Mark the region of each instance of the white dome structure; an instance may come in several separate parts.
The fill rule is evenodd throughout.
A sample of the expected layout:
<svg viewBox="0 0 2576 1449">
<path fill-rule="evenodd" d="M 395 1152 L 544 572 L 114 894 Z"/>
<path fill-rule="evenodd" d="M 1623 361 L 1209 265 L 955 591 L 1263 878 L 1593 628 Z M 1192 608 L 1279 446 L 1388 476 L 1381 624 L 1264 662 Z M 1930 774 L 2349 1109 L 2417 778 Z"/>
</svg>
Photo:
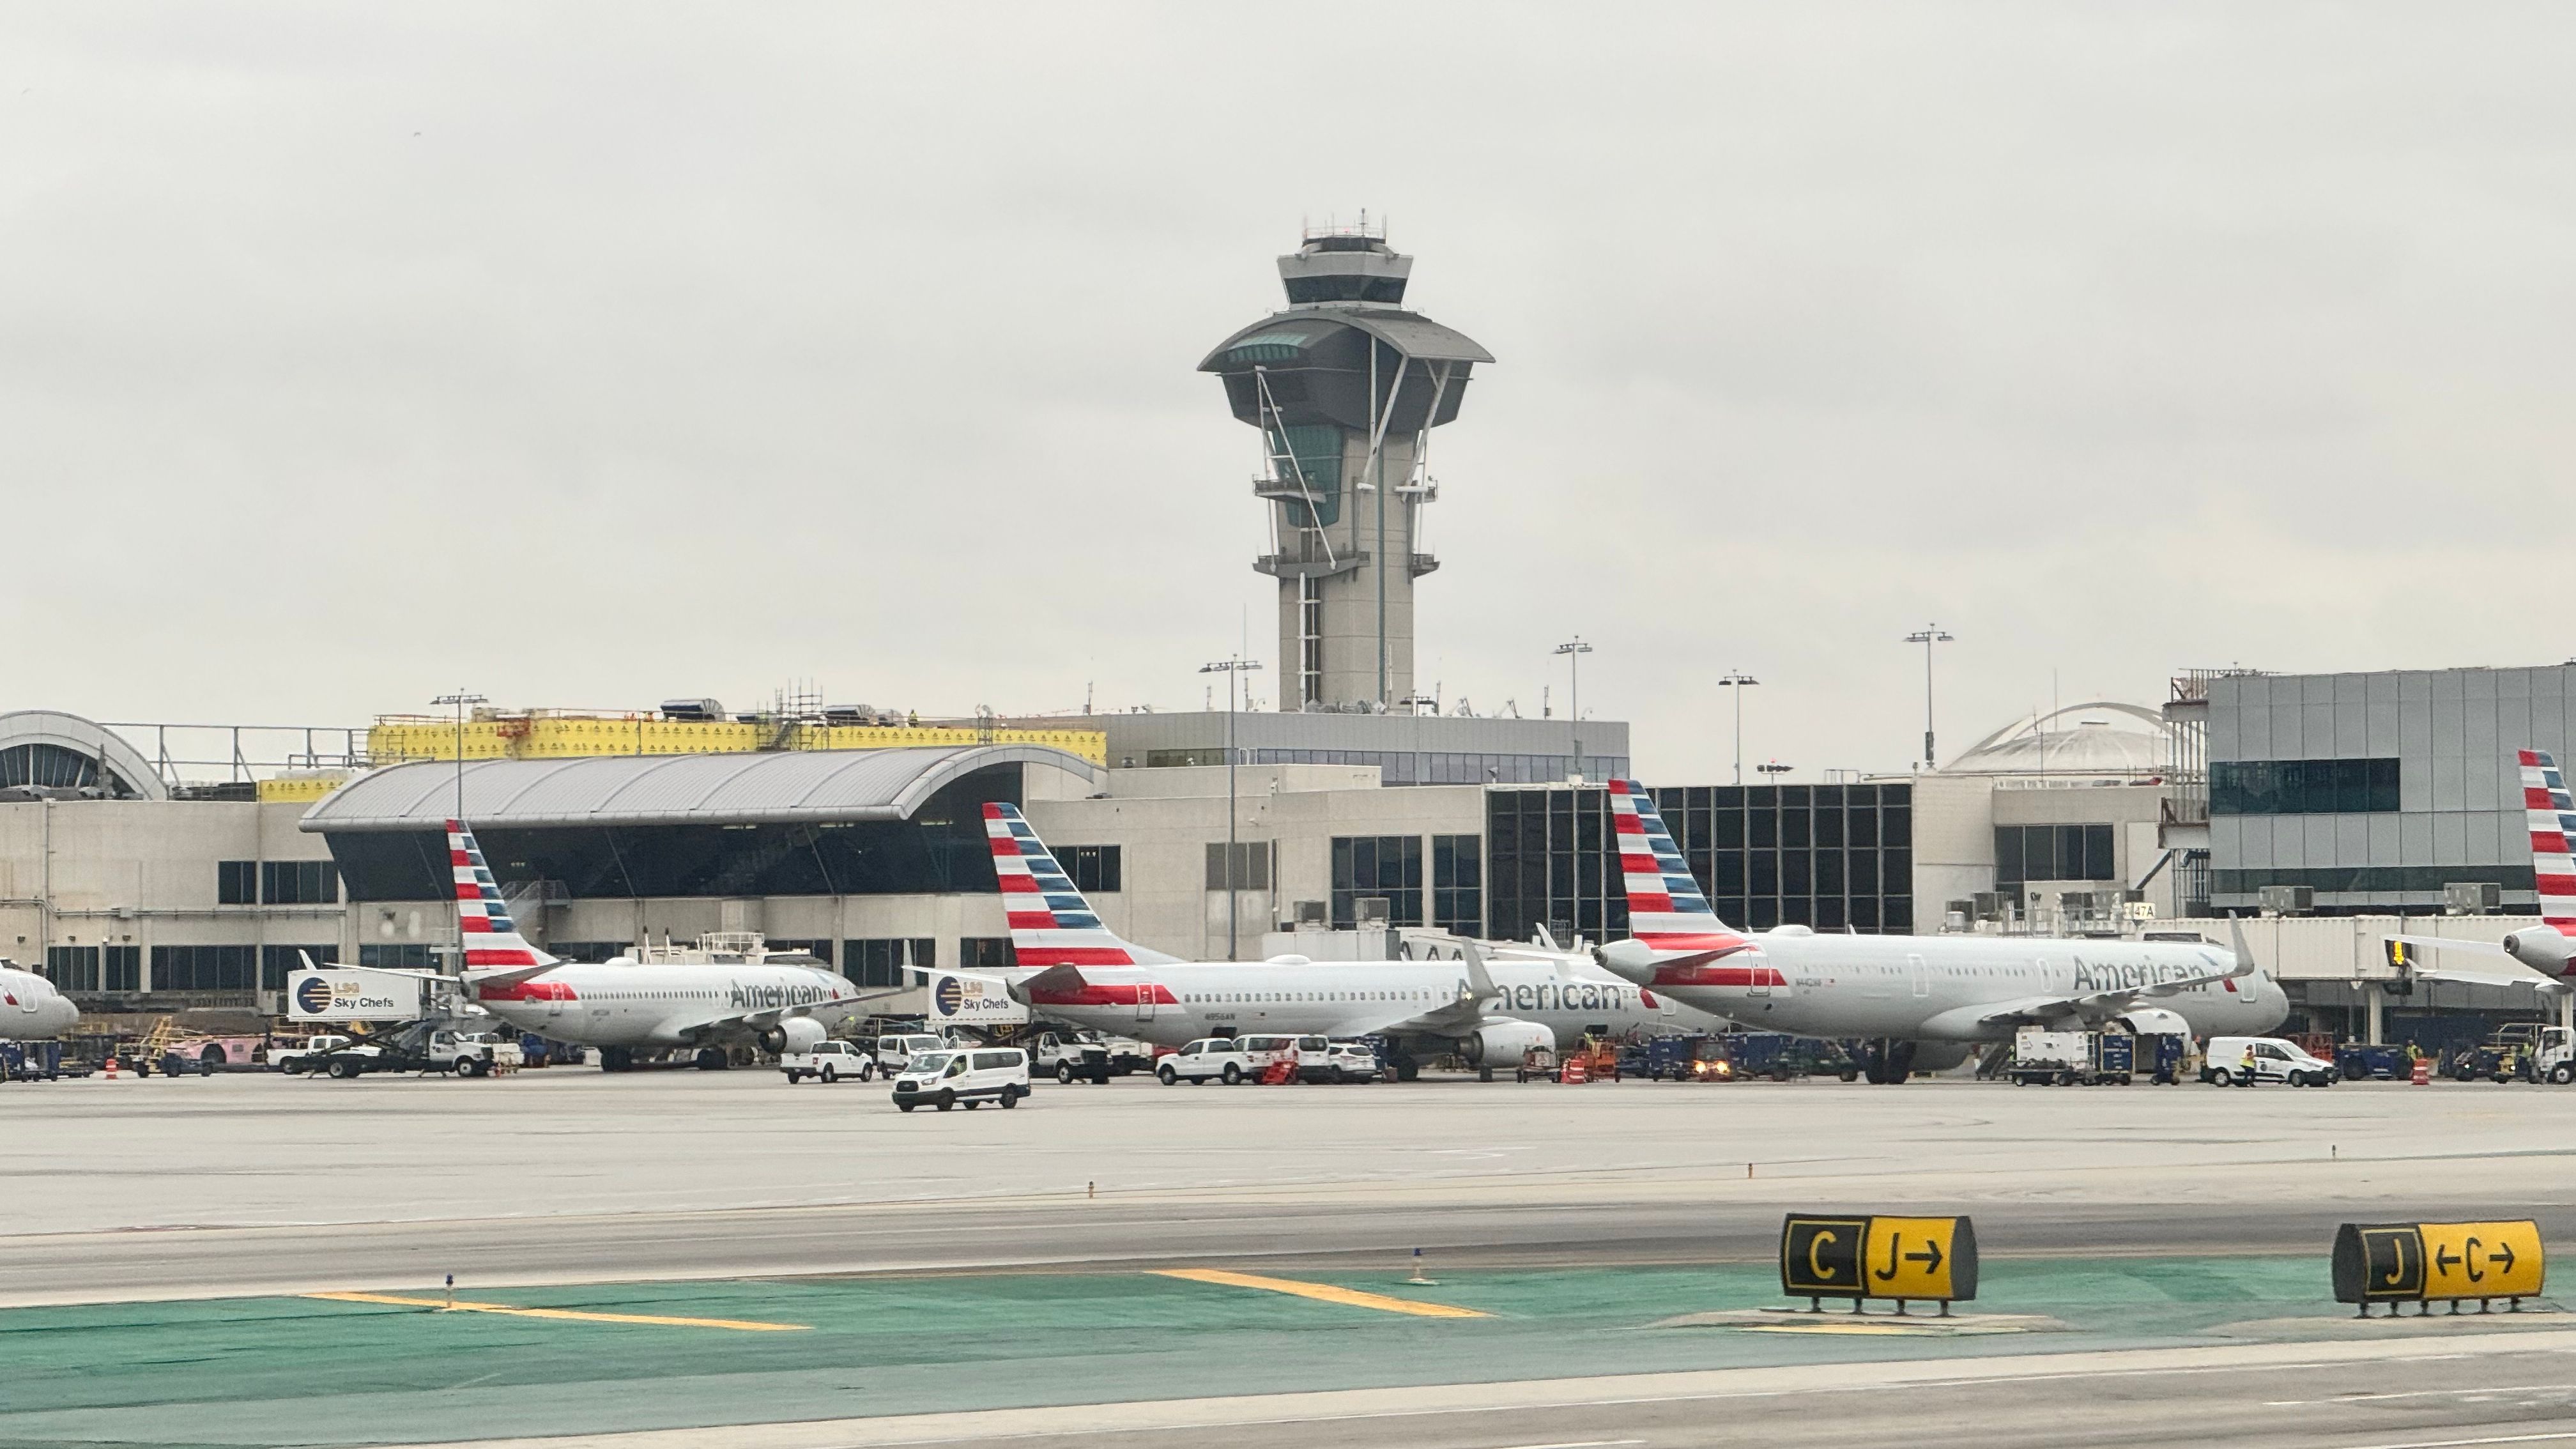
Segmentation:
<svg viewBox="0 0 2576 1449">
<path fill-rule="evenodd" d="M 2027 716 L 1985 737 L 1940 770 L 1943 775 L 2034 777 L 2140 781 L 2159 779 L 2172 768 L 2172 729 L 2157 711 L 2122 702 L 2092 701 Z"/>
</svg>

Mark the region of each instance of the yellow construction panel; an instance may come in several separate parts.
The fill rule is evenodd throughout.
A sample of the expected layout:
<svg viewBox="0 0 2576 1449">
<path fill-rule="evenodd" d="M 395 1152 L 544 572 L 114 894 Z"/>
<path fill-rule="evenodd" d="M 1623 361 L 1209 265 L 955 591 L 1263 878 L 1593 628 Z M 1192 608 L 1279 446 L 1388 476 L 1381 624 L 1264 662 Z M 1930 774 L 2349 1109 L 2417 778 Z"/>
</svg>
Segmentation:
<svg viewBox="0 0 2576 1449">
<path fill-rule="evenodd" d="M 346 782 L 349 777 L 344 771 L 325 775 L 294 775 L 258 780 L 256 798 L 262 802 L 308 802 L 320 799 Z"/>
</svg>

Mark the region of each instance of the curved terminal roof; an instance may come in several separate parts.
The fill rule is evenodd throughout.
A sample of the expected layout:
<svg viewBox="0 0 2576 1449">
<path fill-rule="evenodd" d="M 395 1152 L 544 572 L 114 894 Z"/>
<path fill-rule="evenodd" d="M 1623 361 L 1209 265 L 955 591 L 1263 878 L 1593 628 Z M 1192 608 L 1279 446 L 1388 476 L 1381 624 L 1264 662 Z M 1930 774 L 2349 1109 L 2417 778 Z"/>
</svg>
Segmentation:
<svg viewBox="0 0 2576 1449">
<path fill-rule="evenodd" d="M 1097 783 L 1102 773 L 1087 761 L 1058 749 L 1028 745 L 963 746 L 468 762 L 463 769 L 463 815 L 478 827 L 499 828 L 832 822 L 908 820 L 937 790 L 977 770 L 1005 764 L 1045 764 Z M 370 772 L 327 796 L 306 813 L 299 827 L 307 833 L 436 830 L 456 811 L 458 772 L 452 762 L 423 761 Z"/>
<path fill-rule="evenodd" d="M 84 783 L 104 784 L 113 795 L 159 801 L 167 798 L 167 788 L 150 761 L 115 731 L 82 717 L 52 710 L 21 710 L 0 714 L 0 754 L 25 749 L 27 754 L 8 758 L 27 778 L 0 779 L 0 784 L 73 785 Z"/>
<path fill-rule="evenodd" d="M 2123 702 L 2093 701 L 2031 715 L 1995 731 L 1942 768 L 1943 774 L 2034 776 L 2157 776 L 2171 768 L 2170 727 L 2156 711 Z"/>
</svg>

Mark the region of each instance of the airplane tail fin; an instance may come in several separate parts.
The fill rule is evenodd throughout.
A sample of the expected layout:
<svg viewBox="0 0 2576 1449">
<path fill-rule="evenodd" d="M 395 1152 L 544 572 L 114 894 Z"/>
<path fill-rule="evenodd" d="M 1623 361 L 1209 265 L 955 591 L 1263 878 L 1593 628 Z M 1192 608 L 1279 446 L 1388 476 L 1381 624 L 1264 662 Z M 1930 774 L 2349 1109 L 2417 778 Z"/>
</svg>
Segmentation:
<svg viewBox="0 0 2576 1449">
<path fill-rule="evenodd" d="M 1629 930 L 1636 939 L 1660 951 L 1701 953 L 1738 948 L 1747 943 L 1713 912 L 1641 781 L 1615 779 L 1609 782 L 1611 808 L 1630 914 Z"/>
<path fill-rule="evenodd" d="M 522 981 L 558 964 L 560 960 L 534 947 L 519 934 L 473 833 L 461 821 L 449 820 L 446 825 L 461 930 L 465 946 L 464 974 L 481 985 L 496 986 Z"/>
<path fill-rule="evenodd" d="M 1171 963 L 1177 959 L 1130 943 L 1110 932 L 1014 804 L 993 801 L 983 806 L 988 840 L 1019 967 L 1087 966 Z"/>
<path fill-rule="evenodd" d="M 2542 924 L 2565 936 L 2576 936 L 2576 859 L 2571 859 L 2569 836 L 2576 833 L 2576 806 L 2563 775 L 2550 752 L 2526 749 L 2518 751 Z"/>
</svg>

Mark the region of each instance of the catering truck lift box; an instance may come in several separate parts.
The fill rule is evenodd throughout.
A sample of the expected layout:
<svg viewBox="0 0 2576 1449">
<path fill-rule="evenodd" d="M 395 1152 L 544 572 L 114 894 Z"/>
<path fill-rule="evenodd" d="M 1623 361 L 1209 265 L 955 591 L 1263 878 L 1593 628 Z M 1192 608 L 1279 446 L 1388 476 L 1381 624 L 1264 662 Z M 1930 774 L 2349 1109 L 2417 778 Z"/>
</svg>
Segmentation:
<svg viewBox="0 0 2576 1449">
<path fill-rule="evenodd" d="M 2018 1085 L 2129 1084 L 2136 1068 L 2136 1039 L 2122 1032 L 2055 1031 L 2026 1026 L 2017 1032 L 2009 1078 Z"/>
</svg>

